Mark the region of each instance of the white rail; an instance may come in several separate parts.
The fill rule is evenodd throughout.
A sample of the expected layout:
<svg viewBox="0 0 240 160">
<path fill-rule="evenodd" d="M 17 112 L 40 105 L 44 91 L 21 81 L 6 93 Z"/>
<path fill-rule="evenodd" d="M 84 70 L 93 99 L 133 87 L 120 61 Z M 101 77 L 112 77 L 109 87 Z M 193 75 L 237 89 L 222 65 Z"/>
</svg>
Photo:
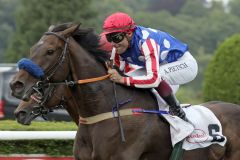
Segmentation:
<svg viewBox="0 0 240 160">
<path fill-rule="evenodd" d="M 37 140 L 42 139 L 40 140 L 55 139 L 74 139 L 76 134 L 76 131 L 0 131 L 0 140 Z"/>
</svg>

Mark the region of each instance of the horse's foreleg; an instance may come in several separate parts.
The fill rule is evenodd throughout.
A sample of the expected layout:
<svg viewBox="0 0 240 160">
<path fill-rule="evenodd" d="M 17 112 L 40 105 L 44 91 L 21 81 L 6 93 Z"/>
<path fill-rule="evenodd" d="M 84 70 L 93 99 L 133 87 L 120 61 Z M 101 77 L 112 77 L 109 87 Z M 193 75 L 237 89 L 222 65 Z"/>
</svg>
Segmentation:
<svg viewBox="0 0 240 160">
<path fill-rule="evenodd" d="M 80 129 L 78 129 L 74 142 L 73 151 L 74 156 L 75 160 L 92 160 L 91 156 L 92 152 L 92 148 L 91 148 L 89 143 L 88 142 L 85 137 L 87 136 L 82 136 L 82 132 L 81 134 Z M 82 128 L 81 130 L 83 130 Z"/>
</svg>

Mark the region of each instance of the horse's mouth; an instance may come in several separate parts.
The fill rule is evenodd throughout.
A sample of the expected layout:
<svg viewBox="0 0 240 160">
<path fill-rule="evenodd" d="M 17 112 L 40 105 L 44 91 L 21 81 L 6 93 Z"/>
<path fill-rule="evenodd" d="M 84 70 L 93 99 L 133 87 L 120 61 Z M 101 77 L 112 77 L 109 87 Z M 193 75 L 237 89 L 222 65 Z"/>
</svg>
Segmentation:
<svg viewBox="0 0 240 160">
<path fill-rule="evenodd" d="M 30 125 L 31 123 L 37 116 L 33 114 L 31 114 L 31 112 L 20 111 L 16 116 L 15 114 L 18 123 L 22 124 L 23 125 Z"/>
<path fill-rule="evenodd" d="M 18 98 L 16 99 L 20 99 L 24 101 L 29 101 L 30 99 L 30 97 L 33 92 L 33 91 L 32 89 L 28 90 L 25 92 L 23 91 L 25 90 L 19 91 L 21 92 L 13 91 L 11 93 L 12 96 Z"/>
<path fill-rule="evenodd" d="M 33 120 L 40 115 L 35 113 L 37 112 L 33 109 L 38 108 L 34 106 L 37 105 L 41 102 L 40 98 L 37 93 L 33 93 L 35 94 L 31 94 L 29 97 L 37 103 L 33 103 L 25 107 L 25 109 L 19 111 L 14 113 L 18 123 L 22 124 L 23 125 L 30 125 Z"/>
<path fill-rule="evenodd" d="M 32 113 L 34 111 L 30 110 L 22 110 L 17 113 L 15 113 L 15 116 L 17 120 L 17 122 L 23 125 L 30 125 L 33 120 L 37 117 L 39 116 Z M 27 107 L 32 107 L 33 109 L 33 106 L 29 106 Z"/>
</svg>

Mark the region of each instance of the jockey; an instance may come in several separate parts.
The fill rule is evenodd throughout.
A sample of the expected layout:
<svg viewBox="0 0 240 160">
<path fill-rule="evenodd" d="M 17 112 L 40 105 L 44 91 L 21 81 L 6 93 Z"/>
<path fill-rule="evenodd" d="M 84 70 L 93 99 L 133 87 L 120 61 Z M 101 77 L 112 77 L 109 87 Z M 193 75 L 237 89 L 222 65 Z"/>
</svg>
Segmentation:
<svg viewBox="0 0 240 160">
<path fill-rule="evenodd" d="M 179 85 L 187 83 L 193 80 L 197 74 L 198 66 L 196 61 L 188 50 L 187 44 L 183 43 L 168 33 L 154 29 L 136 25 L 133 19 L 128 15 L 121 12 L 117 12 L 107 17 L 103 24 L 103 31 L 102 35 L 106 35 L 107 41 L 111 43 L 115 51 L 114 64 L 118 66 L 120 71 L 123 71 L 125 76 L 120 75 L 116 69 L 109 69 L 108 72 L 112 81 L 129 86 L 140 88 L 155 88 L 159 94 L 169 106 L 169 110 L 172 115 L 176 115 L 185 120 L 186 120 L 185 114 L 174 94 L 179 87 Z M 144 70 L 144 74 L 131 76 L 130 72 L 133 72 L 137 70 Z"/>
</svg>

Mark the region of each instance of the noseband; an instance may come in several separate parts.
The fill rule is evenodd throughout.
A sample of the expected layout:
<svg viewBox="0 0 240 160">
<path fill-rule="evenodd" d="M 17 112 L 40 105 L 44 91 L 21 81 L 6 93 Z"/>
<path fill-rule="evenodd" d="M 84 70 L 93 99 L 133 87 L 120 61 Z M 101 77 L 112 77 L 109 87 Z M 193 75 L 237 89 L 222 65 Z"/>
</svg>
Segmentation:
<svg viewBox="0 0 240 160">
<path fill-rule="evenodd" d="M 44 119 L 46 119 L 45 115 L 49 112 L 53 111 L 52 110 L 45 107 L 45 104 L 49 98 L 50 97 L 51 97 L 56 84 L 52 83 L 50 83 L 50 79 L 54 76 L 56 72 L 63 63 L 66 58 L 67 50 L 69 42 L 69 38 L 66 39 L 66 38 L 53 32 L 46 32 L 45 35 L 53 35 L 65 42 L 63 51 L 59 57 L 58 61 L 55 63 L 45 72 L 46 76 L 39 81 L 36 82 L 32 87 L 33 91 L 37 92 L 36 93 L 36 96 L 31 96 L 31 98 L 37 102 L 39 106 L 35 106 L 34 110 L 32 112 L 33 115 L 37 116 L 41 115 Z M 54 108 L 59 108 L 59 106 L 63 107 L 64 98 L 62 97 L 60 101 L 60 104 Z"/>
<path fill-rule="evenodd" d="M 55 63 L 50 67 L 45 72 L 46 77 L 45 75 L 40 81 L 36 82 L 36 84 L 31 88 L 38 93 L 40 93 L 40 95 L 44 96 L 44 92 L 43 91 L 46 86 L 46 83 L 48 87 L 50 85 L 48 84 L 50 80 L 54 75 L 59 68 L 63 63 L 66 58 L 67 50 L 69 42 L 69 38 L 66 39 L 66 38 L 53 32 L 46 32 L 45 35 L 53 35 L 57 37 L 63 41 L 65 42 L 63 51 L 62 52 L 58 59 L 59 60 L 55 62 L 57 63 Z"/>
<path fill-rule="evenodd" d="M 44 89 L 43 91 L 41 87 L 40 89 L 38 90 L 33 87 L 33 88 L 36 92 L 36 94 L 32 95 L 31 94 L 31 99 L 33 99 L 36 103 L 37 101 L 38 105 L 34 107 L 33 111 L 30 113 L 35 116 L 33 117 L 38 116 L 42 116 L 45 120 L 47 119 L 46 116 L 47 113 L 53 111 L 50 109 L 45 107 L 45 104 L 50 96 L 52 95 L 54 88 L 54 86 L 52 85 L 48 87 Z M 44 96 L 45 94 L 46 92 L 46 96 Z M 38 83 L 37 83 L 38 85 L 40 84 Z M 40 90 L 41 89 L 41 91 L 39 91 Z"/>
<path fill-rule="evenodd" d="M 45 70 L 45 76 L 41 80 L 37 82 L 32 86 L 32 90 L 37 94 L 37 98 L 31 97 L 33 99 L 40 105 L 38 106 L 37 107 L 37 111 L 35 111 L 31 114 L 40 115 L 45 115 L 50 111 L 52 111 L 45 107 L 45 104 L 49 98 L 51 96 L 55 86 L 58 85 L 66 85 L 71 87 L 75 85 L 76 84 L 82 84 L 94 82 L 103 80 L 109 77 L 111 75 L 105 75 L 100 77 L 85 79 L 86 80 L 70 81 L 65 80 L 64 82 L 50 82 L 50 80 L 54 75 L 59 68 L 63 63 L 66 58 L 68 51 L 69 38 L 66 38 L 53 32 L 46 32 L 45 35 L 53 35 L 65 42 L 63 51 L 58 60 L 55 64 L 48 68 L 46 72 Z M 60 102 L 60 106 L 62 106 L 61 103 L 65 101 L 63 96 Z"/>
<path fill-rule="evenodd" d="M 59 58 L 57 62 L 46 71 L 46 73 L 49 73 L 47 77 L 44 79 L 47 81 L 49 81 L 51 77 L 55 74 L 58 69 L 62 64 L 66 58 L 67 50 L 69 42 L 69 38 L 66 39 L 66 38 L 62 36 L 57 34 L 54 32 L 46 32 L 45 35 L 53 35 L 59 38 L 60 39 L 65 42 L 63 51 L 62 52 L 62 53 Z"/>
<path fill-rule="evenodd" d="M 61 97 L 55 95 L 54 93 L 55 89 L 55 85 L 51 85 L 50 82 L 48 87 L 45 87 L 45 90 L 43 90 L 44 95 L 41 94 L 43 93 L 37 92 L 35 93 L 37 94 L 31 95 L 31 99 L 33 99 L 38 105 L 34 107 L 33 111 L 30 113 L 35 116 L 33 117 L 42 116 L 46 121 L 47 119 L 46 115 L 50 112 L 53 112 L 54 109 L 61 108 L 65 108 L 65 104 L 71 97 L 66 99 L 64 96 L 59 96 Z M 60 102 L 60 103 L 51 108 L 49 108 L 45 107 L 46 103 L 46 102 L 50 99 L 48 98 L 53 96 L 57 96 L 56 97 Z"/>
</svg>

